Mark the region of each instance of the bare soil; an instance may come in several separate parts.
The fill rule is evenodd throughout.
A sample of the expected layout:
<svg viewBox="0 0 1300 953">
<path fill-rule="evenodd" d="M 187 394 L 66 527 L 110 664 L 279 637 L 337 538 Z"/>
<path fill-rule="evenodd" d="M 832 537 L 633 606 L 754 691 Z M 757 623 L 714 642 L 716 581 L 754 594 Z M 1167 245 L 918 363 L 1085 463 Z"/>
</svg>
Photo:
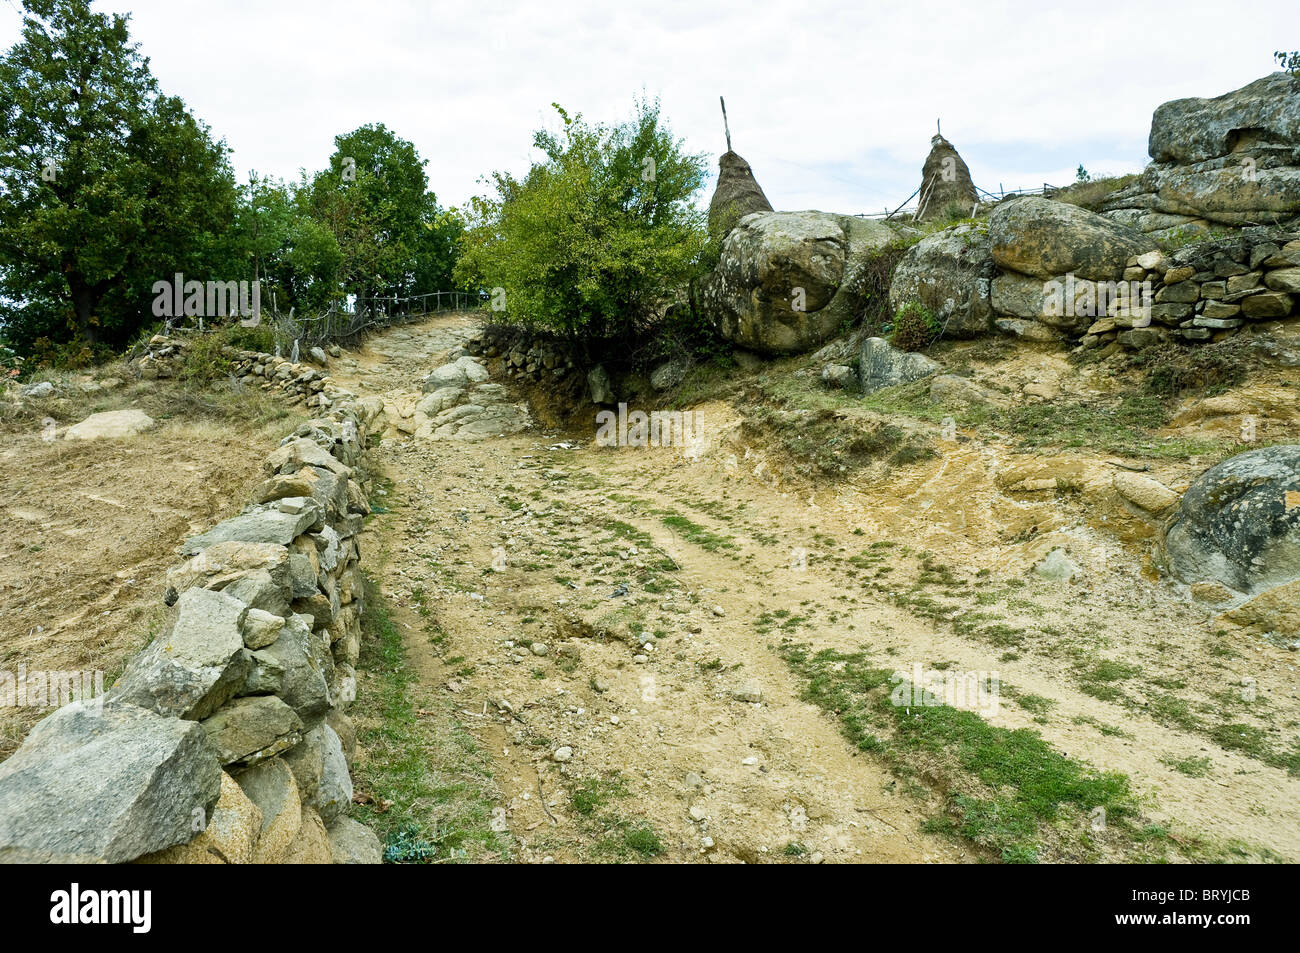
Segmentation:
<svg viewBox="0 0 1300 953">
<path fill-rule="evenodd" d="M 688 456 L 671 448 L 598 448 L 592 430 L 524 434 L 472 443 L 419 441 L 391 428 L 373 459 L 393 487 L 368 533 L 387 556 L 379 588 L 419 625 L 406 632 L 423 684 L 444 690 L 491 757 L 519 860 L 854 861 L 962 862 L 991 859 L 978 845 L 934 831 L 958 779 L 920 785 L 847 741 L 838 718 L 806 700 L 807 684 L 782 660 L 783 645 L 870 652 L 883 666 L 997 673 L 1005 690 L 991 724 L 1032 730 L 1068 758 L 1127 775 L 1141 804 L 1140 828 L 1161 831 L 1174 859 L 1300 860 L 1300 778 L 1286 766 L 1297 750 L 1296 654 L 1280 643 L 1226 625 L 1153 572 L 1149 556 L 1154 523 L 1116 499 L 1109 477 L 1124 459 L 1105 451 L 1020 452 L 981 428 L 964 428 L 932 458 L 900 467 L 870 467 L 836 483 L 799 479 L 775 446 L 744 436 L 741 401 L 715 400 L 697 405 L 703 438 Z M 332 371 L 361 392 L 380 392 L 394 409 L 418 396 L 418 381 L 473 330 L 465 317 L 443 317 L 373 341 Z M 1243 408 L 1265 415 L 1271 439 L 1295 437 L 1294 372 L 1276 370 L 1182 413 L 1167 435 L 1231 441 Z M 978 380 L 1014 400 L 1060 401 L 1103 392 L 1110 386 L 1052 355 L 1030 353 L 974 366 Z M 1045 860 L 1139 859 L 1128 845 L 1072 835 L 1045 846 Z M 1214 460 L 1195 454 L 1145 460 L 1148 474 L 1179 490 Z M 1042 580 L 1031 567 L 1059 546 L 1084 570 L 1070 584 Z"/>
</svg>

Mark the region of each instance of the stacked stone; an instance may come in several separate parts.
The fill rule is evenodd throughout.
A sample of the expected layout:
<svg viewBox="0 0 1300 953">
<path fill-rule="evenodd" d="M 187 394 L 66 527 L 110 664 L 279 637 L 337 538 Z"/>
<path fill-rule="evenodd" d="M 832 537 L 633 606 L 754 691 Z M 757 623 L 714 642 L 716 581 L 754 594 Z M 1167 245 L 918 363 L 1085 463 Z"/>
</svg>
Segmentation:
<svg viewBox="0 0 1300 953">
<path fill-rule="evenodd" d="M 231 374 L 247 386 L 258 386 L 265 390 L 282 393 L 290 405 L 303 405 L 311 409 L 326 410 L 338 400 L 354 396 L 349 391 L 337 386 L 325 371 L 271 354 L 227 347 L 223 353 L 232 363 Z M 150 339 L 148 353 L 134 362 L 144 379 L 168 379 L 176 376 L 178 368 L 191 342 L 184 338 L 156 335 Z"/>
<path fill-rule="evenodd" d="M 501 358 L 507 375 L 513 377 L 522 377 L 537 383 L 562 379 L 575 370 L 574 357 L 558 342 L 530 337 L 519 330 L 493 326 L 485 329 L 467 342 L 465 348 L 468 354 L 486 358 Z"/>
<path fill-rule="evenodd" d="M 370 507 L 356 471 L 370 427 L 383 408 L 377 399 L 342 403 L 298 428 L 264 461 L 265 478 L 242 513 L 183 543 L 185 562 L 167 573 L 176 594 L 174 619 L 131 663 L 104 698 L 70 703 L 39 722 L 21 748 L 0 766 L 0 860 L 38 862 L 285 863 L 380 862 L 379 843 L 369 829 L 343 816 L 353 794 L 349 772 L 357 737 L 346 711 L 355 697 L 362 600 L 358 536 Z"/>
<path fill-rule="evenodd" d="M 1245 229 L 1234 237 L 1203 242 L 1180 249 L 1171 256 L 1157 251 L 1129 257 L 1122 280 L 1149 283 L 1153 293 L 1149 327 L 1138 314 L 1107 316 L 1093 323 L 1079 343 L 1088 348 L 1109 346 L 1112 342 L 1123 348 L 1135 348 L 1173 337 L 1190 342 L 1219 341 L 1233 335 L 1248 325 L 1300 315 L 1300 234 L 1261 229 Z"/>
</svg>

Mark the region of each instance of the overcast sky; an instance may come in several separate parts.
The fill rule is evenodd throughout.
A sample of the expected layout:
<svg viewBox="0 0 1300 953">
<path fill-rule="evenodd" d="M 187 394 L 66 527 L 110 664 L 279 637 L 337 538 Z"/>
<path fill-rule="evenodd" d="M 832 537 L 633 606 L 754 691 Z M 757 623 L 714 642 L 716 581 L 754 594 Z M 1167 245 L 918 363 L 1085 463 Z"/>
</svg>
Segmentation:
<svg viewBox="0 0 1300 953">
<path fill-rule="evenodd" d="M 242 179 L 251 170 L 286 178 L 325 166 L 336 134 L 381 121 L 416 145 L 441 203 L 456 206 L 483 189 L 477 179 L 493 169 L 527 170 L 532 129 L 555 123 L 552 101 L 595 121 L 621 120 L 642 91 L 662 99 L 663 114 L 690 149 L 716 156 L 725 148 L 717 97 L 726 96 L 734 149 L 747 158 L 776 209 L 815 209 L 851 213 L 898 205 L 916 188 L 936 119 L 970 166 L 975 184 L 990 190 L 1071 182 L 1080 162 L 1094 175 L 1137 171 L 1144 165 L 1151 110 L 1170 98 L 1219 95 L 1272 71 L 1275 48 L 1300 48 L 1300 5 L 1292 0 L 1068 3 L 1053 11 L 1040 2 L 845 2 L 646 0 L 642 2 L 422 3 L 393 0 L 97 0 L 97 9 L 131 13 L 131 29 L 165 91 L 179 96 L 233 148 L 232 162 Z M 16 0 L 0 1 L 0 46 L 7 49 L 20 35 Z"/>
</svg>

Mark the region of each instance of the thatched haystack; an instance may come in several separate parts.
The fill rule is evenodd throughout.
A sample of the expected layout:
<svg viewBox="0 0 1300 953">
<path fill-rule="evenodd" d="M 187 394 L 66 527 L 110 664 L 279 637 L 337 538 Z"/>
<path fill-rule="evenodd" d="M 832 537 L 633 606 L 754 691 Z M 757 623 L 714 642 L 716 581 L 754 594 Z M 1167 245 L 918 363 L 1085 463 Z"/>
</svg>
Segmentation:
<svg viewBox="0 0 1300 953">
<path fill-rule="evenodd" d="M 978 197 L 966 164 L 953 145 L 939 133 L 931 139 L 932 147 L 923 167 L 923 177 L 916 221 L 947 217 L 959 208 L 962 214 L 969 215 L 978 203 Z"/>
<path fill-rule="evenodd" d="M 710 233 L 719 239 L 732 229 L 740 218 L 753 212 L 774 211 L 772 206 L 757 182 L 747 161 L 733 151 L 728 150 L 719 160 L 720 174 L 709 206 L 708 221 Z"/>
</svg>

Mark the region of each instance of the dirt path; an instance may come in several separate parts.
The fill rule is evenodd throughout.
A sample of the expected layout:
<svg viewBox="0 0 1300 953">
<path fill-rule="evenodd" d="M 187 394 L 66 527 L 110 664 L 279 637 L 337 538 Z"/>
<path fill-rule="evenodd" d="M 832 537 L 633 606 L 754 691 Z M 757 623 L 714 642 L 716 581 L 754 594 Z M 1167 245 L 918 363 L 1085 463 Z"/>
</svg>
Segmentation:
<svg viewBox="0 0 1300 953">
<path fill-rule="evenodd" d="M 779 486 L 758 452 L 740 440 L 732 408 L 713 403 L 699 408 L 705 441 L 693 461 L 670 449 L 599 449 L 588 435 L 541 433 L 440 440 L 396 426 L 373 452 L 375 465 L 393 484 L 369 533 L 388 556 L 379 586 L 388 599 L 428 620 L 423 630 L 407 629 L 408 651 L 426 683 L 447 691 L 492 758 L 519 860 L 637 859 L 958 862 L 984 859 L 962 842 L 927 830 L 944 793 L 905 780 L 844 738 L 839 720 L 802 698 L 807 685 L 781 658 L 783 645 L 870 652 L 882 665 L 999 673 L 1006 696 L 988 721 L 1009 728 L 1031 727 L 1062 754 L 1130 775 L 1153 823 L 1216 845 L 1235 844 L 1241 857 L 1300 859 L 1300 781 L 1282 766 L 1297 725 L 1294 654 L 1267 643 L 1227 641 L 1204 613 L 1143 578 L 1140 559 L 1111 537 L 1049 505 L 993 491 L 1009 467 L 1042 465 L 972 441 L 885 484 L 861 481 L 811 495 Z M 467 318 L 454 316 L 388 332 L 330 370 L 357 393 L 382 395 L 396 423 L 420 396 L 420 380 L 474 332 Z M 1024 573 L 1056 533 L 1097 553 L 1082 582 L 1052 586 Z M 1042 534 L 1026 546 L 1007 542 L 1023 522 Z M 1259 696 L 1254 708 L 1236 701 L 1245 683 Z"/>
</svg>

